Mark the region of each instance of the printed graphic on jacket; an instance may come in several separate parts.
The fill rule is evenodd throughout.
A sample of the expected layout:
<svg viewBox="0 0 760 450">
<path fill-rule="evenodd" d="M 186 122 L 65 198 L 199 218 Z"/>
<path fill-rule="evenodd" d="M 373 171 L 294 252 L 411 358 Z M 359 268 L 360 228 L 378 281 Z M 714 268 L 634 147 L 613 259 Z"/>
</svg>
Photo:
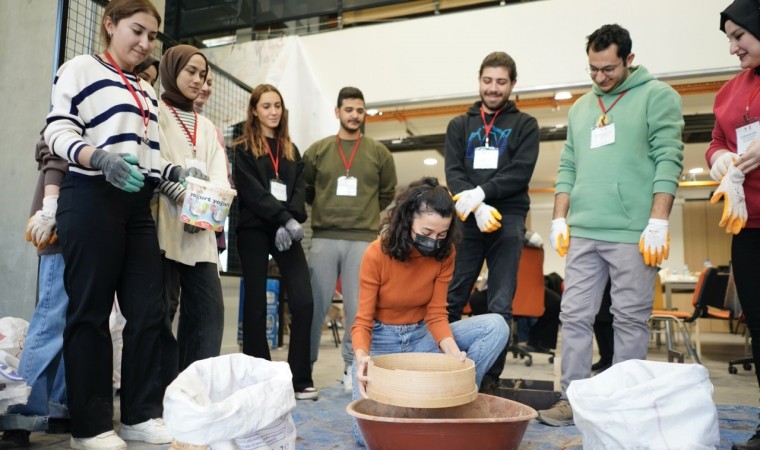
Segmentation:
<svg viewBox="0 0 760 450">
<path fill-rule="evenodd" d="M 489 146 L 498 148 L 500 158 L 507 146 L 508 139 L 512 131 L 512 128 L 504 130 L 494 126 L 491 130 L 489 142 Z M 471 133 L 468 139 L 465 159 L 474 159 L 474 150 L 477 148 L 485 145 L 485 126 L 482 126 L 475 131 Z"/>
</svg>

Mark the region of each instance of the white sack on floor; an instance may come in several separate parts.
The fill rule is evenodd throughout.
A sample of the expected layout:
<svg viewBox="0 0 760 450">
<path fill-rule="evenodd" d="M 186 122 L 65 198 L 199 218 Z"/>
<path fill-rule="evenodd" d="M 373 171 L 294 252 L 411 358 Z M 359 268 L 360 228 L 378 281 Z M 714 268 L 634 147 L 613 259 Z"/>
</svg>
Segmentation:
<svg viewBox="0 0 760 450">
<path fill-rule="evenodd" d="M 232 354 L 198 361 L 189 366 L 167 389 L 164 398 L 164 420 L 169 431 L 176 440 L 194 445 L 208 445 L 215 450 L 256 448 L 261 449 L 295 449 L 296 430 L 289 413 L 296 407 L 290 368 L 286 362 L 273 362 L 240 354 Z"/>
<path fill-rule="evenodd" d="M 24 346 L 25 339 L 28 328 L 28 322 L 22 319 L 13 317 L 0 318 L 0 383 L 5 384 L 5 388 L 0 391 L 0 413 L 4 413 L 9 406 L 17 404 L 26 404 L 31 389 L 19 374 L 19 363 Z"/>
<path fill-rule="evenodd" d="M 717 410 L 712 399 L 713 388 L 706 368 L 697 364 L 682 364 L 637 360 L 628 360 L 614 365 L 602 373 L 589 379 L 572 381 L 567 391 L 568 400 L 572 406 L 575 424 L 582 432 L 584 449 L 628 448 L 697 449 L 713 449 L 720 441 Z"/>
</svg>

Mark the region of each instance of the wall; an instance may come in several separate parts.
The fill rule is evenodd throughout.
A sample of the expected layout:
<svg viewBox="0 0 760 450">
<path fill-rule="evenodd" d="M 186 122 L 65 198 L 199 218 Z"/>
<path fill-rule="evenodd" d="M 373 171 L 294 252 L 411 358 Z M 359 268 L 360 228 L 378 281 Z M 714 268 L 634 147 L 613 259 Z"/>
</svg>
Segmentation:
<svg viewBox="0 0 760 450">
<path fill-rule="evenodd" d="M 15 316 L 29 320 L 35 304 L 37 261 L 35 248 L 25 241 L 24 234 L 37 175 L 34 148 L 48 111 L 53 69 L 57 6 L 57 2 L 49 0 L 5 0 L 0 3 L 0 27 L 5 38 L 0 41 L 0 54 L 3 62 L 0 66 L 0 98 L 9 99 L 3 109 L 2 122 L 6 130 L 0 149 L 3 162 L 0 166 L 0 189 L 3 194 L 4 213 L 0 215 L 0 275 L 0 317 Z"/>
<path fill-rule="evenodd" d="M 729 55 L 726 38 L 718 29 L 719 13 L 730 1 L 660 0 L 546 0 L 514 5 L 498 6 L 465 12 L 356 28 L 301 37 L 302 44 L 324 91 L 332 93 L 344 85 L 357 85 L 363 89 L 370 105 L 393 105 L 426 100 L 470 97 L 475 94 L 477 71 L 484 56 L 495 50 L 507 51 L 517 61 L 518 75 L 517 91 L 548 90 L 559 85 L 590 84 L 586 72 L 585 37 L 602 24 L 617 22 L 631 31 L 637 63 L 645 64 L 651 72 L 658 75 L 731 69 L 737 67 L 736 58 Z"/>
</svg>

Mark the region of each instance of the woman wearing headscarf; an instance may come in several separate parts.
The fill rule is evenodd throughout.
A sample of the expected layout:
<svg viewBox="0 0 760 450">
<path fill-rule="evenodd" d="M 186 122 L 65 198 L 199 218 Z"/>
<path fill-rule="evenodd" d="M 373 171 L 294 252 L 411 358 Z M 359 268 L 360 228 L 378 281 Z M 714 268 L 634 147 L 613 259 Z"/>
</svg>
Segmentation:
<svg viewBox="0 0 760 450">
<path fill-rule="evenodd" d="M 187 194 L 185 187 L 179 183 L 165 181 L 160 184 L 157 223 L 160 247 L 163 254 L 164 300 L 167 310 L 163 333 L 171 336 L 171 319 L 176 311 L 170 311 L 170 305 L 180 299 L 180 315 L 176 343 L 176 347 L 170 343 L 165 351 L 174 352 L 164 359 L 174 358 L 173 365 L 162 370 L 167 383 L 194 361 L 220 355 L 224 319 L 223 299 L 217 264 L 218 259 L 214 232 L 180 222 L 180 213 Z M 162 157 L 169 161 L 199 169 L 210 182 L 218 186 L 229 188 L 224 150 L 219 143 L 214 125 L 208 119 L 194 112 L 193 103 L 199 94 L 208 72 L 207 61 L 197 48 L 187 45 L 179 45 L 169 49 L 164 55 L 160 64 L 162 92 L 159 104 L 159 132 Z"/>
<path fill-rule="evenodd" d="M 714 110 L 716 119 L 711 143 L 706 153 L 706 159 L 711 168 L 711 176 L 720 183 L 714 198 L 724 195 L 725 207 L 724 214 L 727 230 L 734 233 L 731 249 L 731 257 L 736 287 L 752 340 L 752 350 L 756 373 L 759 384 L 760 340 L 760 280 L 757 275 L 760 271 L 760 186 L 760 139 L 753 139 L 752 131 L 760 131 L 760 99 L 757 95 L 760 89 L 760 5 L 757 0 L 736 0 L 720 14 L 720 28 L 729 39 L 729 52 L 739 58 L 742 71 L 724 85 L 715 97 Z M 760 425 L 754 435 L 746 442 L 733 444 L 733 449 L 760 449 Z M 743 218 L 731 213 L 743 205 L 747 206 Z"/>
</svg>

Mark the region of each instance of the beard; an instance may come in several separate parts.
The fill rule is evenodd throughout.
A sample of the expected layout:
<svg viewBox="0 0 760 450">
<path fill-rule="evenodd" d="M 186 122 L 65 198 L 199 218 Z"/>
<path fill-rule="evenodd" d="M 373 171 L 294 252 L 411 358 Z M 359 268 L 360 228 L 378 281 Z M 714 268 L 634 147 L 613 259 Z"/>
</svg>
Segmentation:
<svg viewBox="0 0 760 450">
<path fill-rule="evenodd" d="M 353 133 L 361 130 L 362 122 L 359 122 L 356 124 L 351 123 L 340 120 L 340 124 L 341 128 L 350 133 Z"/>
<path fill-rule="evenodd" d="M 497 111 L 503 108 L 507 104 L 509 96 L 501 97 L 498 101 L 494 102 L 485 99 L 482 93 L 480 97 L 483 105 L 492 111 Z"/>
</svg>

